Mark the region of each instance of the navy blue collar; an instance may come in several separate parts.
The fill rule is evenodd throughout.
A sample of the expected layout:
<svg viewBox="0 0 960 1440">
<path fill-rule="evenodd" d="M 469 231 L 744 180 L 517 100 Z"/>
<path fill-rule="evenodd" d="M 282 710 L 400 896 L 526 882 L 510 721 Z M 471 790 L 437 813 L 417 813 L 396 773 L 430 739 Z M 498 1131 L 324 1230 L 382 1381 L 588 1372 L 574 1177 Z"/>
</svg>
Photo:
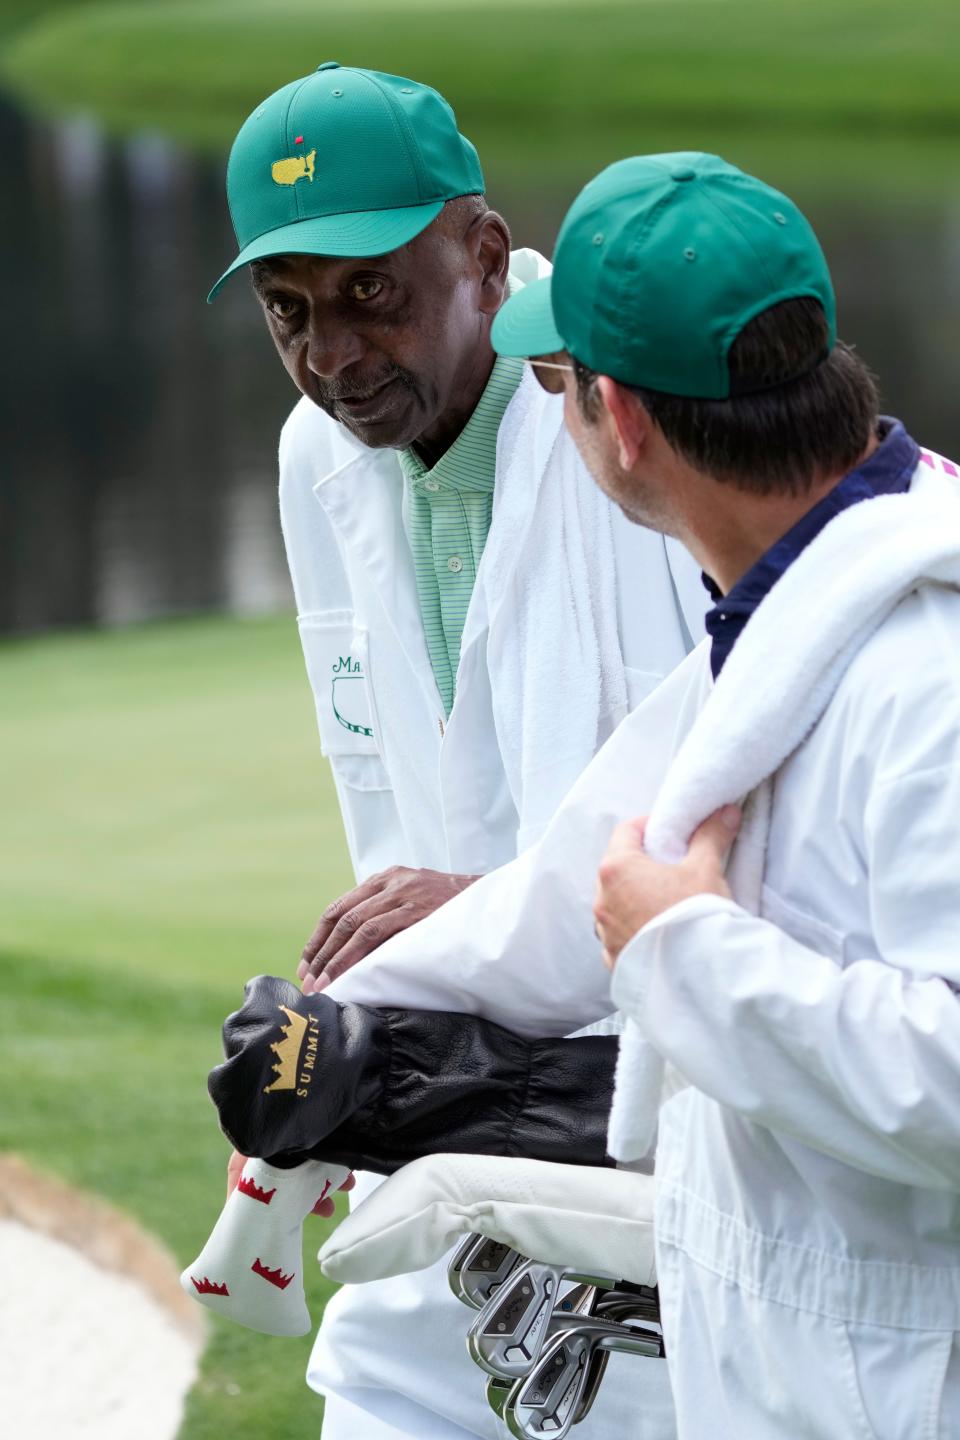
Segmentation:
<svg viewBox="0 0 960 1440">
<path fill-rule="evenodd" d="M 898 420 L 883 416 L 878 427 L 879 446 L 866 461 L 848 474 L 761 557 L 741 578 L 725 597 L 706 573 L 703 580 L 715 605 L 707 614 L 705 624 L 712 641 L 710 661 L 713 677 L 717 676 L 750 617 L 773 586 L 805 548 L 837 514 L 859 502 L 879 495 L 906 492 L 920 459 L 919 447 Z"/>
</svg>

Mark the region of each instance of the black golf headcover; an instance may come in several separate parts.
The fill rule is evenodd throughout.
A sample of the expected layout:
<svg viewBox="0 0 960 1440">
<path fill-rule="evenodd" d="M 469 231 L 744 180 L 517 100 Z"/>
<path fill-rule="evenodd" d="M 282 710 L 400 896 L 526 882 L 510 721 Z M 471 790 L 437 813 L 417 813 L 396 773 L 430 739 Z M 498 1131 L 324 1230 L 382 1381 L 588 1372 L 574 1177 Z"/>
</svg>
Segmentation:
<svg viewBox="0 0 960 1440">
<path fill-rule="evenodd" d="M 240 1152 L 265 1158 L 306 1150 L 380 1093 L 389 1055 L 389 1034 L 375 1011 L 357 1006 L 341 1006 L 320 995 L 305 997 L 289 982 L 278 977 L 260 976 L 246 983 L 244 1007 L 227 1017 L 222 1030 L 226 1061 L 209 1073 L 208 1090 L 218 1110 L 223 1131 Z"/>
<path fill-rule="evenodd" d="M 238 1151 L 290 1167 L 310 1157 L 388 1174 L 423 1154 L 446 1152 L 498 1154 L 593 1165 L 613 1164 L 606 1155 L 606 1130 L 617 1050 L 617 1037 L 528 1041 L 473 1015 L 374 1008 L 337 1002 L 322 993 L 305 996 L 284 979 L 262 975 L 246 984 L 244 1007 L 227 1018 L 223 1030 L 226 1061 L 211 1072 L 208 1083 L 224 1132 Z"/>
</svg>

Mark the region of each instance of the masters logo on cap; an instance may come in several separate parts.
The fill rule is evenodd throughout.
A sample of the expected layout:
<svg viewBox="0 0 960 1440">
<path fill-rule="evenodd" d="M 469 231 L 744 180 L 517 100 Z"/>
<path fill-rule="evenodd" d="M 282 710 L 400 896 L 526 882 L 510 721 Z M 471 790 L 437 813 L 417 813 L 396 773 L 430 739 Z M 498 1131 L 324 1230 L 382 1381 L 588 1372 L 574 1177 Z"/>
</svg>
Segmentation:
<svg viewBox="0 0 960 1440">
<path fill-rule="evenodd" d="M 727 356 L 733 342 L 752 318 L 781 301 L 806 296 L 819 300 L 827 316 L 831 348 L 836 338 L 834 293 L 826 261 L 813 230 L 798 208 L 784 195 L 715 156 L 697 151 L 628 158 L 609 167 L 584 188 L 566 215 L 556 243 L 553 276 L 524 287 L 497 315 L 492 332 L 493 345 L 501 354 L 534 356 L 564 349 L 590 369 L 624 383 L 669 394 L 704 399 L 727 399 L 731 393 Z"/>
<path fill-rule="evenodd" d="M 454 111 L 435 90 L 404 78 L 369 70 L 343 67 L 329 60 L 308 77 L 289 83 L 257 107 L 238 132 L 226 170 L 228 199 L 240 253 L 209 293 L 212 300 L 227 277 L 253 260 L 291 253 L 352 257 L 383 255 L 409 242 L 437 217 L 447 200 L 484 191 L 483 175 L 474 146 L 458 131 Z"/>
<path fill-rule="evenodd" d="M 305 178 L 313 181 L 316 152 L 315 147 L 306 156 L 294 156 L 275 161 L 271 167 L 271 174 L 275 184 L 288 185 L 296 184 L 298 180 Z M 302 145 L 303 141 L 302 135 L 293 143 Z"/>
</svg>

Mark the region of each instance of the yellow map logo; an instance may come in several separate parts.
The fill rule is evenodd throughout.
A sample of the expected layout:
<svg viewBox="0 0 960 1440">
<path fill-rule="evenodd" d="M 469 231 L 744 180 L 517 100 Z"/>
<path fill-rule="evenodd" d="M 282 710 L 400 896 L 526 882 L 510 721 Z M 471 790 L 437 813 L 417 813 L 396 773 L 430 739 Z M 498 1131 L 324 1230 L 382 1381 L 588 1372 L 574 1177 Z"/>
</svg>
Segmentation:
<svg viewBox="0 0 960 1440">
<path fill-rule="evenodd" d="M 316 150 L 312 149 L 307 155 L 294 156 L 278 160 L 272 163 L 271 171 L 274 182 L 280 185 L 293 185 L 303 178 L 307 178 L 312 182 L 314 175 L 314 165 Z"/>
</svg>

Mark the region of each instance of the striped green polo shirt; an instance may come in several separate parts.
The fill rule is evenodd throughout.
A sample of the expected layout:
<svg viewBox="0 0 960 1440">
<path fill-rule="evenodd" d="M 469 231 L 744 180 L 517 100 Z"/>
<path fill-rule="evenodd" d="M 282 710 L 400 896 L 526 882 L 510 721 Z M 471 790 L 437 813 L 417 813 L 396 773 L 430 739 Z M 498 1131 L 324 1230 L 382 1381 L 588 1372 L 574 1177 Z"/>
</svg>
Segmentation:
<svg viewBox="0 0 960 1440">
<path fill-rule="evenodd" d="M 523 361 L 512 357 L 498 357 L 480 401 L 461 434 L 430 470 L 411 449 L 397 452 L 406 480 L 405 525 L 413 556 L 418 597 L 429 655 L 447 717 L 452 710 L 463 626 L 491 521 L 495 473 L 497 435 L 504 412 L 521 379 Z"/>
</svg>

